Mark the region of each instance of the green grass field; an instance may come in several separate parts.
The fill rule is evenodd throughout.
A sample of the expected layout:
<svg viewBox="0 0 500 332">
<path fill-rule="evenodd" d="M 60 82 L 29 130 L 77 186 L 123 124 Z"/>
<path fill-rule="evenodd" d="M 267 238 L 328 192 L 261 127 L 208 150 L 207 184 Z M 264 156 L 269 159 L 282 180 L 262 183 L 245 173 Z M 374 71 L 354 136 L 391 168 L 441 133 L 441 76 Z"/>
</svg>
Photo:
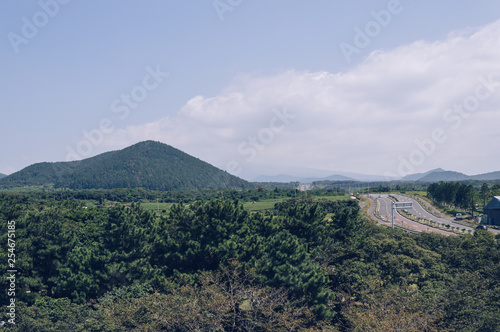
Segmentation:
<svg viewBox="0 0 500 332">
<path fill-rule="evenodd" d="M 287 200 L 290 198 L 282 198 L 278 199 L 273 199 L 265 200 L 254 202 L 247 202 L 243 203 L 244 208 L 249 211 L 259 211 L 273 209 L 275 203 L 282 202 Z M 323 200 L 333 201 L 338 200 L 344 201 L 350 199 L 350 196 L 344 195 L 346 196 L 324 196 L 314 197 L 314 201 Z"/>
<path fill-rule="evenodd" d="M 244 208 L 249 211 L 257 211 L 273 209 L 275 204 L 276 203 L 281 202 L 286 200 L 285 198 L 282 198 L 278 199 L 274 199 L 259 201 L 254 203 L 252 202 L 247 202 L 243 203 Z"/>
<path fill-rule="evenodd" d="M 150 211 L 159 209 L 160 211 L 165 210 L 169 210 L 173 204 L 174 203 L 161 203 L 152 202 L 148 203 L 141 203 L 141 206 L 146 210 Z"/>
<path fill-rule="evenodd" d="M 347 201 L 351 199 L 350 196 L 351 195 L 346 195 L 342 196 L 321 196 L 315 197 L 315 200 L 320 200 L 337 201 L 335 200 L 343 201 Z"/>
<path fill-rule="evenodd" d="M 427 194 L 427 192 L 425 191 L 407 191 L 406 193 L 408 194 L 417 195 L 425 198 Z"/>
<path fill-rule="evenodd" d="M 253 202 L 242 202 L 244 209 L 254 212 L 257 211 L 269 210 L 274 209 L 275 202 L 276 203 L 285 201 L 291 198 L 281 198 L 277 199 L 272 199 L 264 200 Z M 155 211 L 159 209 L 161 211 L 165 210 L 167 211 L 171 208 L 174 203 L 168 203 L 146 202 L 140 202 L 141 206 L 148 211 Z M 315 201 L 325 200 L 329 201 L 333 201 L 337 200 L 341 201 L 350 200 L 350 196 L 345 195 L 343 196 L 322 196 L 314 197 Z M 120 205 L 124 205 L 123 203 L 113 202 L 107 202 L 106 204 L 109 206 Z M 95 205 L 92 201 L 87 201 L 87 206 L 93 206 Z"/>
</svg>

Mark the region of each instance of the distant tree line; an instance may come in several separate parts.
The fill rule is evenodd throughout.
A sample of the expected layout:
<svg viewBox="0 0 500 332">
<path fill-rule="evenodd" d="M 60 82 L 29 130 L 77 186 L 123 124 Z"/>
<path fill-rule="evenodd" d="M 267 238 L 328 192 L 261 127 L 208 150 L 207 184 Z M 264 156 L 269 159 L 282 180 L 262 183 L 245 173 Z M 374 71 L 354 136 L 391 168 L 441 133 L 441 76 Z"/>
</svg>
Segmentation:
<svg viewBox="0 0 500 332">
<path fill-rule="evenodd" d="M 427 189 L 428 197 L 440 204 L 469 211 L 470 211 L 472 215 L 475 210 L 475 201 L 476 191 L 472 185 L 469 185 L 458 182 L 442 182 L 438 183 L 434 183 L 429 185 Z"/>
<path fill-rule="evenodd" d="M 428 197 L 432 199 L 436 203 L 453 208 L 457 208 L 469 211 L 472 215 L 476 208 L 476 204 L 482 203 L 482 207 L 490 200 L 492 196 L 500 195 L 500 184 L 495 184 L 490 188 L 487 183 L 483 183 L 480 187 L 475 187 L 471 184 L 460 182 L 440 182 L 438 183 L 433 183 L 428 186 L 427 191 Z"/>
<path fill-rule="evenodd" d="M 27 195 L 39 199 L 52 199 L 57 201 L 74 199 L 92 201 L 99 203 L 106 201 L 125 203 L 136 202 L 152 201 L 164 203 L 187 203 L 199 200 L 209 200 L 219 198 L 237 199 L 244 202 L 265 200 L 266 199 L 291 198 L 307 195 L 297 189 L 282 189 L 275 187 L 269 190 L 259 186 L 258 189 L 238 190 L 231 190 L 227 189 L 221 190 L 210 189 L 177 191 L 177 190 L 166 191 L 148 190 L 140 188 L 130 189 L 111 189 L 107 190 L 103 189 L 73 190 L 33 190 Z M 310 196 L 326 196 L 345 195 L 345 190 L 323 189 L 319 189 L 306 192 Z"/>
</svg>

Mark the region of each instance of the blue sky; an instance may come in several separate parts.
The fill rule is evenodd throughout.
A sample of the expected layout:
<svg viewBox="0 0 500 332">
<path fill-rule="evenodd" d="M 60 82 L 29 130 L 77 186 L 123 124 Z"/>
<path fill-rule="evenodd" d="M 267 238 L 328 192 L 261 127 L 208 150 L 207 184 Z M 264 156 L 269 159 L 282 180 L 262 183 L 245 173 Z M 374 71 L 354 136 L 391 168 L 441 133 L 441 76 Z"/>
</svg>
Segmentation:
<svg viewBox="0 0 500 332">
<path fill-rule="evenodd" d="M 474 174 L 500 170 L 500 155 L 491 155 L 493 142 L 498 142 L 500 62 L 499 1 L 376 1 L 280 1 L 244 0 L 164 1 L 27 0 L 0 4 L 0 65 L 1 71 L 0 172 L 9 174 L 36 162 L 81 159 L 150 139 L 162 141 L 232 173 L 249 179 L 260 174 L 300 173 L 308 176 L 318 170 L 401 176 L 438 167 Z"/>
</svg>

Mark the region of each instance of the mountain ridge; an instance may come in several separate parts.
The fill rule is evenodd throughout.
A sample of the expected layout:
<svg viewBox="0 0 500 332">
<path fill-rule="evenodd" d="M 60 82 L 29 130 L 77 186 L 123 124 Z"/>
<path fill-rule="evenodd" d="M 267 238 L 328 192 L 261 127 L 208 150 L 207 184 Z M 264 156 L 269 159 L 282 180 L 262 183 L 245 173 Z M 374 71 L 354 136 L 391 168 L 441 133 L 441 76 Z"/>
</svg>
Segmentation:
<svg viewBox="0 0 500 332">
<path fill-rule="evenodd" d="M 416 181 L 432 173 L 437 172 L 444 172 L 446 171 L 441 168 L 437 168 L 423 173 L 419 173 L 411 174 L 407 175 L 400 179 L 402 181 Z"/>
<path fill-rule="evenodd" d="M 252 180 L 255 182 L 280 182 L 285 183 L 292 182 L 311 183 L 317 181 L 323 181 L 327 180 L 334 181 L 354 181 L 354 179 L 342 175 L 336 174 L 324 177 L 306 177 L 292 176 L 284 174 L 279 175 L 271 176 L 262 175 L 257 177 Z"/>
<path fill-rule="evenodd" d="M 430 182 L 451 181 L 460 181 L 467 180 L 471 179 L 471 176 L 458 172 L 454 171 L 443 171 L 441 172 L 432 172 L 418 179 L 417 181 L 424 182 Z"/>
<path fill-rule="evenodd" d="M 463 173 L 454 171 L 445 171 L 441 172 L 433 172 L 426 175 L 418 179 L 418 181 L 425 182 L 453 181 L 461 181 L 472 180 L 481 181 L 496 180 L 500 180 L 500 171 L 496 171 L 474 175 L 467 175 Z"/>
<path fill-rule="evenodd" d="M 473 176 L 475 180 L 495 180 L 500 179 L 500 171 L 494 171 L 492 172 L 484 173 Z"/>
<path fill-rule="evenodd" d="M 272 176 L 261 175 L 252 181 L 267 182 L 293 182 L 310 183 L 320 181 L 347 181 L 370 182 L 383 182 L 392 181 L 415 182 L 415 181 L 422 182 L 458 181 L 473 180 L 483 181 L 492 180 L 500 180 L 500 171 L 491 172 L 475 175 L 467 175 L 463 173 L 455 171 L 448 171 L 441 168 L 437 168 L 421 173 L 410 174 L 398 179 L 391 179 L 381 176 L 359 174 L 353 173 L 337 172 L 333 175 L 329 176 L 313 177 L 290 176 L 290 175 L 283 174 Z"/>
</svg>

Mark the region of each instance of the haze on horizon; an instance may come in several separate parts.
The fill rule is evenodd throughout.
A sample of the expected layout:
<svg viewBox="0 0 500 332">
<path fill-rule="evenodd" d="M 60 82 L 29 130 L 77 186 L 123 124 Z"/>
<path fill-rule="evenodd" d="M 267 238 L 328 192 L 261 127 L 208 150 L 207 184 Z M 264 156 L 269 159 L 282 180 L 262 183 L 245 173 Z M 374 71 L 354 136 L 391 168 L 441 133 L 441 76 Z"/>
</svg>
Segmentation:
<svg viewBox="0 0 500 332">
<path fill-rule="evenodd" d="M 2 117 L 0 124 L 0 173 L 10 174 L 36 162 L 82 159 L 147 140 L 163 142 L 246 179 L 262 175 L 284 174 L 309 176 L 318 170 L 399 176 L 441 168 L 471 175 L 500 170 L 500 154 L 494 152 L 492 144 L 499 141 L 500 106 L 500 3 L 490 0 L 478 4 L 466 1 L 369 1 L 339 4 L 324 0 L 309 4 L 299 1 L 203 1 L 195 6 L 180 2 L 123 3 L 117 0 L 103 3 L 95 1 L 32 0 L 0 4 L 1 65 Z"/>
</svg>

